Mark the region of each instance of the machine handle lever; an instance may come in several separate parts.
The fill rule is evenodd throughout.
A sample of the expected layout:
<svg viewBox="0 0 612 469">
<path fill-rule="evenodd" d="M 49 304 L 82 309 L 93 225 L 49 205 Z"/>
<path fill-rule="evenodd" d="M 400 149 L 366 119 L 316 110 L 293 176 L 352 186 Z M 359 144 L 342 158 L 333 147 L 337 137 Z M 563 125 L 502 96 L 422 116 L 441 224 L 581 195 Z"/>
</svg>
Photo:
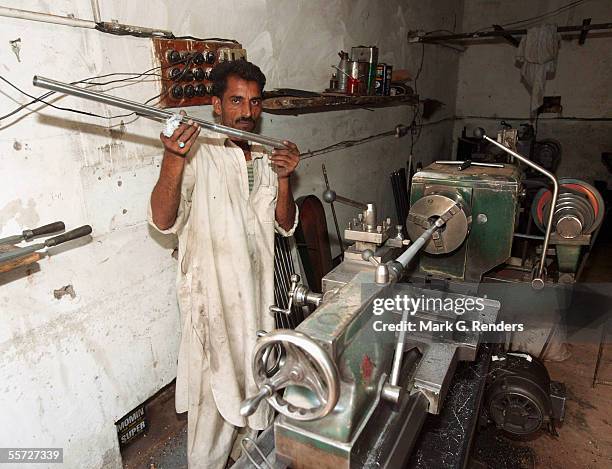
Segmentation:
<svg viewBox="0 0 612 469">
<path fill-rule="evenodd" d="M 371 249 L 365 249 L 362 253 L 362 259 L 369 262 L 375 266 L 377 266 L 376 267 L 380 265 L 380 262 L 375 258 L 374 253 Z"/>
<path fill-rule="evenodd" d="M 536 271 L 536 275 L 532 280 L 532 287 L 537 290 L 544 288 L 545 283 L 544 279 L 546 263 L 546 256 L 553 224 L 554 214 L 559 192 L 559 184 L 555 175 L 551 172 L 533 162 L 526 157 L 516 152 L 509 148 L 504 144 L 497 141 L 487 136 L 483 128 L 477 128 L 474 132 L 475 137 L 484 139 L 501 149 L 533 169 L 539 172 L 549 179 L 553 185 L 551 208 L 547 222 L 540 261 Z"/>
<path fill-rule="evenodd" d="M 336 192 L 328 188 L 324 191 L 323 196 L 323 200 L 328 203 L 338 202 L 347 205 L 363 210 L 367 210 L 368 207 L 367 204 L 345 197 L 336 194 Z"/>
<path fill-rule="evenodd" d="M 281 314 L 288 315 L 291 313 L 290 309 L 286 309 L 280 308 L 274 305 L 273 305 L 269 307 L 269 309 L 270 313 L 274 314 L 278 313 Z"/>
<path fill-rule="evenodd" d="M 295 293 L 297 288 L 300 281 L 300 276 L 296 274 L 292 274 L 290 278 L 290 287 L 288 293 L 288 305 L 286 309 L 282 309 L 275 305 L 269 306 L 269 311 L 274 314 L 279 313 L 287 315 L 290 315 L 292 311 L 293 299 Z"/>
<path fill-rule="evenodd" d="M 275 388 L 268 384 L 263 384 L 257 394 L 248 398 L 241 402 L 240 409 L 240 416 L 246 417 L 251 416 L 257 409 L 262 400 L 266 398 L 271 397 L 275 390 Z"/>
</svg>

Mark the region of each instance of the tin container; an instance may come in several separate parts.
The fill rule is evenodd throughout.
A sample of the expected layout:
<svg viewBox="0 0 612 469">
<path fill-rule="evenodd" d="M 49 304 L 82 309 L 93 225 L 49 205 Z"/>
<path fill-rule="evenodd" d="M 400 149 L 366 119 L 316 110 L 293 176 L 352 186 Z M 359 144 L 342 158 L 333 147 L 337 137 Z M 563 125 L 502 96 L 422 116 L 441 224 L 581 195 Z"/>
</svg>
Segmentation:
<svg viewBox="0 0 612 469">
<path fill-rule="evenodd" d="M 351 68 L 350 76 L 356 83 L 356 89 L 353 89 L 354 92 L 350 93 L 356 95 L 363 95 L 367 94 L 367 84 L 369 69 L 369 64 L 366 62 L 349 61 Z"/>
<path fill-rule="evenodd" d="M 348 52 L 341 51 L 337 54 L 340 56 L 340 61 L 338 67 L 338 83 L 337 90 L 340 92 L 347 92 L 347 79 L 351 72 L 350 68 Z"/>
<path fill-rule="evenodd" d="M 375 86 L 376 72 L 378 61 L 378 48 L 375 46 L 360 46 L 356 47 L 352 47 L 350 59 L 354 61 L 363 62 L 368 62 L 368 67 L 366 85 L 366 94 L 371 95 L 375 95 Z"/>
</svg>

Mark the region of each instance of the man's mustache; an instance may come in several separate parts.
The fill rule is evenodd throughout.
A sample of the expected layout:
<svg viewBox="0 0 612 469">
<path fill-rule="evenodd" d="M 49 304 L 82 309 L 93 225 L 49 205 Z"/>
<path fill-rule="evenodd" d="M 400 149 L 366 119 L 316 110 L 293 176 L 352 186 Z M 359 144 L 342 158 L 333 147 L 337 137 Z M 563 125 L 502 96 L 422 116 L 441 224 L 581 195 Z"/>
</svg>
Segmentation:
<svg viewBox="0 0 612 469">
<path fill-rule="evenodd" d="M 235 124 L 246 123 L 250 123 L 254 125 L 255 124 L 255 120 L 253 118 L 245 117 L 241 117 L 235 121 Z"/>
</svg>

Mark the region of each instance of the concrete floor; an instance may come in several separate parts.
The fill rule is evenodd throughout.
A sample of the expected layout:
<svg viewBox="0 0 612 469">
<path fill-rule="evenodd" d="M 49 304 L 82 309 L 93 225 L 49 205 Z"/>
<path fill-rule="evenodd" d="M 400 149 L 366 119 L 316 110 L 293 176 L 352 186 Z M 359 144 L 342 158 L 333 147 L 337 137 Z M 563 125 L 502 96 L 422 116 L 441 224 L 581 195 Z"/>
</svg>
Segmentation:
<svg viewBox="0 0 612 469">
<path fill-rule="evenodd" d="M 608 468 L 612 467 L 612 387 L 601 384 L 592 387 L 592 378 L 598 349 L 597 344 L 574 344 L 570 346 L 572 355 L 568 360 L 558 363 L 546 363 L 552 379 L 565 382 L 568 397 L 565 422 L 558 430 L 559 436 L 555 437 L 545 434 L 531 441 L 526 445 L 534 449 L 536 458 L 535 468 L 561 468 L 566 467 L 590 469 Z M 612 368 L 608 365 L 600 373 L 601 378 L 605 376 L 612 381 Z M 608 360 L 612 362 L 612 347 L 608 347 L 607 354 Z"/>
<path fill-rule="evenodd" d="M 599 469 L 612 467 L 612 386 L 601 384 L 592 387 L 593 373 L 597 356 L 599 335 L 596 340 L 569 343 L 571 357 L 563 362 L 546 362 L 552 379 L 564 382 L 567 389 L 566 417 L 564 423 L 558 429 L 559 437 L 554 437 L 544 432 L 529 441 L 513 441 L 493 431 L 493 446 L 489 447 L 495 462 L 473 467 L 488 467 L 494 469 L 561 468 Z M 186 418 L 174 413 L 173 390 L 172 386 L 159 393 L 147 409 L 151 429 L 147 435 L 135 442 L 123 451 L 124 468 L 129 469 L 186 469 Z M 609 282 L 612 277 L 612 244 L 601 244 L 592 254 L 583 281 L 588 282 Z M 608 345 L 604 349 L 600 378 L 612 381 L 612 346 Z M 495 445 L 505 448 L 503 457 Z M 612 341 L 612 337 L 608 337 L 608 342 Z"/>
<path fill-rule="evenodd" d="M 528 446 L 535 450 L 537 468 L 560 468 L 564 467 L 583 468 L 612 468 L 612 386 L 601 384 L 592 387 L 593 377 L 601 332 L 591 336 L 594 340 L 582 341 L 569 345 L 572 356 L 567 360 L 558 363 L 548 362 L 547 367 L 552 379 L 565 382 L 568 396 L 565 423 L 558 430 L 560 437 L 556 438 L 546 435 L 529 442 Z M 600 243 L 590 255 L 588 266 L 583 275 L 583 282 L 597 284 L 600 288 L 605 282 L 608 293 L 612 287 L 612 244 Z M 612 385 L 612 321 L 603 351 L 602 362 L 599 373 L 599 379 L 609 381 Z"/>
<path fill-rule="evenodd" d="M 142 437 L 131 444 L 122 451 L 123 464 L 125 469 L 183 469 L 187 467 L 187 424 L 186 414 L 176 414 L 174 404 L 174 382 L 156 395 L 146 406 L 146 411 L 149 424 L 149 431 Z"/>
</svg>

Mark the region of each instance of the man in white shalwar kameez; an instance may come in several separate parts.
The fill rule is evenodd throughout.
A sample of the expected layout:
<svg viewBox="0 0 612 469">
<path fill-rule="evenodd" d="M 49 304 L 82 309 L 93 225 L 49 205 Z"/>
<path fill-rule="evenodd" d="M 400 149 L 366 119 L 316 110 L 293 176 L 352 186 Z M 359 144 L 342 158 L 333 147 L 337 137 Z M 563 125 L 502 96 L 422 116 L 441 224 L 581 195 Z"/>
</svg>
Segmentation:
<svg viewBox="0 0 612 469">
<path fill-rule="evenodd" d="M 263 429 L 270 423 L 271 410 L 265 403 L 248 419 L 238 414 L 241 400 L 257 392 L 251 372 L 251 353 L 256 340 L 256 331 L 274 329 L 274 319 L 267 309 L 273 302 L 274 232 L 290 237 L 297 223 L 297 211 L 288 179 L 299 163 L 299 151 L 293 143 L 285 142 L 287 149 L 273 150 L 270 157 L 262 146 L 206 131 L 200 135 L 199 126 L 182 124 L 171 137 L 160 136 L 165 148 L 159 179 L 152 193 L 149 214 L 150 222 L 162 233 L 177 233 L 179 241 L 177 292 L 183 324 L 176 383 L 176 409 L 178 413 L 188 411 L 188 462 L 191 469 L 224 468 L 230 455 L 236 458 L 237 435 Z M 223 125 L 247 131 L 254 130 L 262 110 L 262 94 L 266 79 L 257 66 L 245 61 L 223 62 L 213 69 L 213 109 Z"/>
</svg>

